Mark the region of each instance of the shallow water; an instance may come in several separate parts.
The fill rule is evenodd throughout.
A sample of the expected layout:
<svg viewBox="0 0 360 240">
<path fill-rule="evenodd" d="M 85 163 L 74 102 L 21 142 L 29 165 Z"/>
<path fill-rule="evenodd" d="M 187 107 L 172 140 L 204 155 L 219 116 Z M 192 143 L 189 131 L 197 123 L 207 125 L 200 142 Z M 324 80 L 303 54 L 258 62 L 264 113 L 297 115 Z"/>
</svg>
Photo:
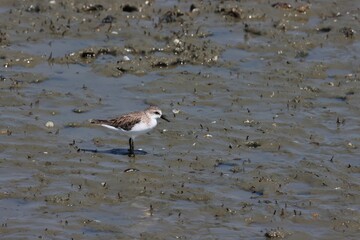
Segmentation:
<svg viewBox="0 0 360 240">
<path fill-rule="evenodd" d="M 3 239 L 262 239 L 269 237 L 293 239 L 359 239 L 359 172 L 359 63 L 357 54 L 360 50 L 357 3 L 346 1 L 335 2 L 321 1 L 311 4 L 305 13 L 297 9 L 305 2 L 290 2 L 291 9 L 274 8 L 271 3 L 259 1 L 211 1 L 206 4 L 199 1 L 137 1 L 127 3 L 138 8 L 133 12 L 123 12 L 124 2 L 102 1 L 103 9 L 88 10 L 91 2 L 51 1 L 37 5 L 35 1 L 3 1 L 0 7 L 1 16 L 0 147 L 0 233 Z M 158 105 L 170 118 L 170 123 L 161 121 L 155 130 L 135 141 L 135 147 L 144 152 L 133 159 L 126 156 L 127 138 L 109 130 L 88 125 L 88 119 L 112 117 L 131 111 L 144 109 L 150 104 Z M 108 14 L 116 18 L 112 24 L 100 23 Z M 188 12 L 193 3 L 200 11 Z M 55 122 L 53 129 L 45 126 L 48 121 Z"/>
</svg>

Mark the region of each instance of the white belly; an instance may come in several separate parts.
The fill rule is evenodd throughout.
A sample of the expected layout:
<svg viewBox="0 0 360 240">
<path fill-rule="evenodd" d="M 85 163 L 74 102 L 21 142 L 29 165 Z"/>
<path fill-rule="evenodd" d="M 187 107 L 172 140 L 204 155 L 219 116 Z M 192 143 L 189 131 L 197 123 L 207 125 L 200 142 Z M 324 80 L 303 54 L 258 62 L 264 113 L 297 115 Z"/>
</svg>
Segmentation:
<svg viewBox="0 0 360 240">
<path fill-rule="evenodd" d="M 152 121 L 148 124 L 141 122 L 137 124 L 129 131 L 122 130 L 124 133 L 130 137 L 135 138 L 135 137 L 146 133 L 150 131 L 157 125 L 157 121 L 155 120 Z"/>
<path fill-rule="evenodd" d="M 146 133 L 152 130 L 157 125 L 157 121 L 154 119 L 153 119 L 148 123 L 146 123 L 142 122 L 138 123 L 130 130 L 129 131 L 117 128 L 104 124 L 102 124 L 102 126 L 107 128 L 110 129 L 123 132 L 126 135 L 134 139 L 134 138 L 138 136 Z"/>
</svg>

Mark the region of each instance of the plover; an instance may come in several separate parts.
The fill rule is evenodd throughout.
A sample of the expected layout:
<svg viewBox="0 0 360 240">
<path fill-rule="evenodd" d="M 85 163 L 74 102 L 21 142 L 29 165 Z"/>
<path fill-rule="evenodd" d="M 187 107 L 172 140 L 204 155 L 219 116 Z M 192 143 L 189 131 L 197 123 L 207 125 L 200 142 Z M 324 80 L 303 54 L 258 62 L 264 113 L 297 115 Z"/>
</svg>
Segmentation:
<svg viewBox="0 0 360 240">
<path fill-rule="evenodd" d="M 129 156 L 133 157 L 135 156 L 134 147 L 134 139 L 138 136 L 142 134 L 146 133 L 153 129 L 157 124 L 157 119 L 160 118 L 164 119 L 166 121 L 170 122 L 162 113 L 162 112 L 157 106 L 151 106 L 143 111 L 139 111 L 133 112 L 114 118 L 107 120 L 98 119 L 94 119 L 90 120 L 91 123 L 100 125 L 107 128 L 114 130 L 120 131 L 129 137 Z"/>
</svg>

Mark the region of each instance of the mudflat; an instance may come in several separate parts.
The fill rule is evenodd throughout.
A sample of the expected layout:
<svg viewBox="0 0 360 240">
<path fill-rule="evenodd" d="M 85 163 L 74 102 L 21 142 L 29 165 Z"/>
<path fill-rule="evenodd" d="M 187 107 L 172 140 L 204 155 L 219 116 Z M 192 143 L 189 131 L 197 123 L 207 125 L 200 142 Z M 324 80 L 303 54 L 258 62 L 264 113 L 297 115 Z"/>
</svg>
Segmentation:
<svg viewBox="0 0 360 240">
<path fill-rule="evenodd" d="M 359 197 L 360 183 L 359 146 L 360 142 L 359 73 L 359 1 L 318 1 L 310 3 L 303 1 L 130 1 L 29 1 L 14 0 L 0 2 L 0 239 L 264 239 L 268 238 L 305 239 L 359 239 L 360 217 Z M 147 105 L 158 105 L 170 119 L 170 123 L 160 122 L 154 131 L 136 139 L 137 151 L 142 152 L 132 159 L 127 156 L 128 138 L 121 134 L 88 124 L 88 119 L 115 117 L 128 112 L 144 109 Z"/>
</svg>

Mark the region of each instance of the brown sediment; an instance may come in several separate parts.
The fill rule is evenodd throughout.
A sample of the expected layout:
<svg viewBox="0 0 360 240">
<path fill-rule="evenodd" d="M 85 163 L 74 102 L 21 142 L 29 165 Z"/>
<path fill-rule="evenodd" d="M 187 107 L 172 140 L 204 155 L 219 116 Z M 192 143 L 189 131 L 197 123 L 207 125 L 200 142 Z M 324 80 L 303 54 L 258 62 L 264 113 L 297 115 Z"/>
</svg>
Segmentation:
<svg viewBox="0 0 360 240">
<path fill-rule="evenodd" d="M 302 3 L 298 2 L 228 1 L 125 1 L 70 1 L 1 1 L 0 8 L 0 146 L 0 233 L 3 238 L 30 239 L 38 238 L 111 239 L 202 239 L 210 236 L 219 239 L 289 238 L 300 239 L 356 239 L 360 224 L 358 219 L 359 165 L 358 161 L 359 67 L 357 62 L 359 46 L 356 3 L 349 1 Z M 86 120 L 102 116 L 106 119 L 152 104 L 157 105 L 168 115 L 173 114 L 173 121 L 166 125 L 160 122 L 156 130 L 136 140 L 144 149 L 133 160 L 127 157 L 127 137 L 103 129 L 91 127 Z"/>
</svg>

